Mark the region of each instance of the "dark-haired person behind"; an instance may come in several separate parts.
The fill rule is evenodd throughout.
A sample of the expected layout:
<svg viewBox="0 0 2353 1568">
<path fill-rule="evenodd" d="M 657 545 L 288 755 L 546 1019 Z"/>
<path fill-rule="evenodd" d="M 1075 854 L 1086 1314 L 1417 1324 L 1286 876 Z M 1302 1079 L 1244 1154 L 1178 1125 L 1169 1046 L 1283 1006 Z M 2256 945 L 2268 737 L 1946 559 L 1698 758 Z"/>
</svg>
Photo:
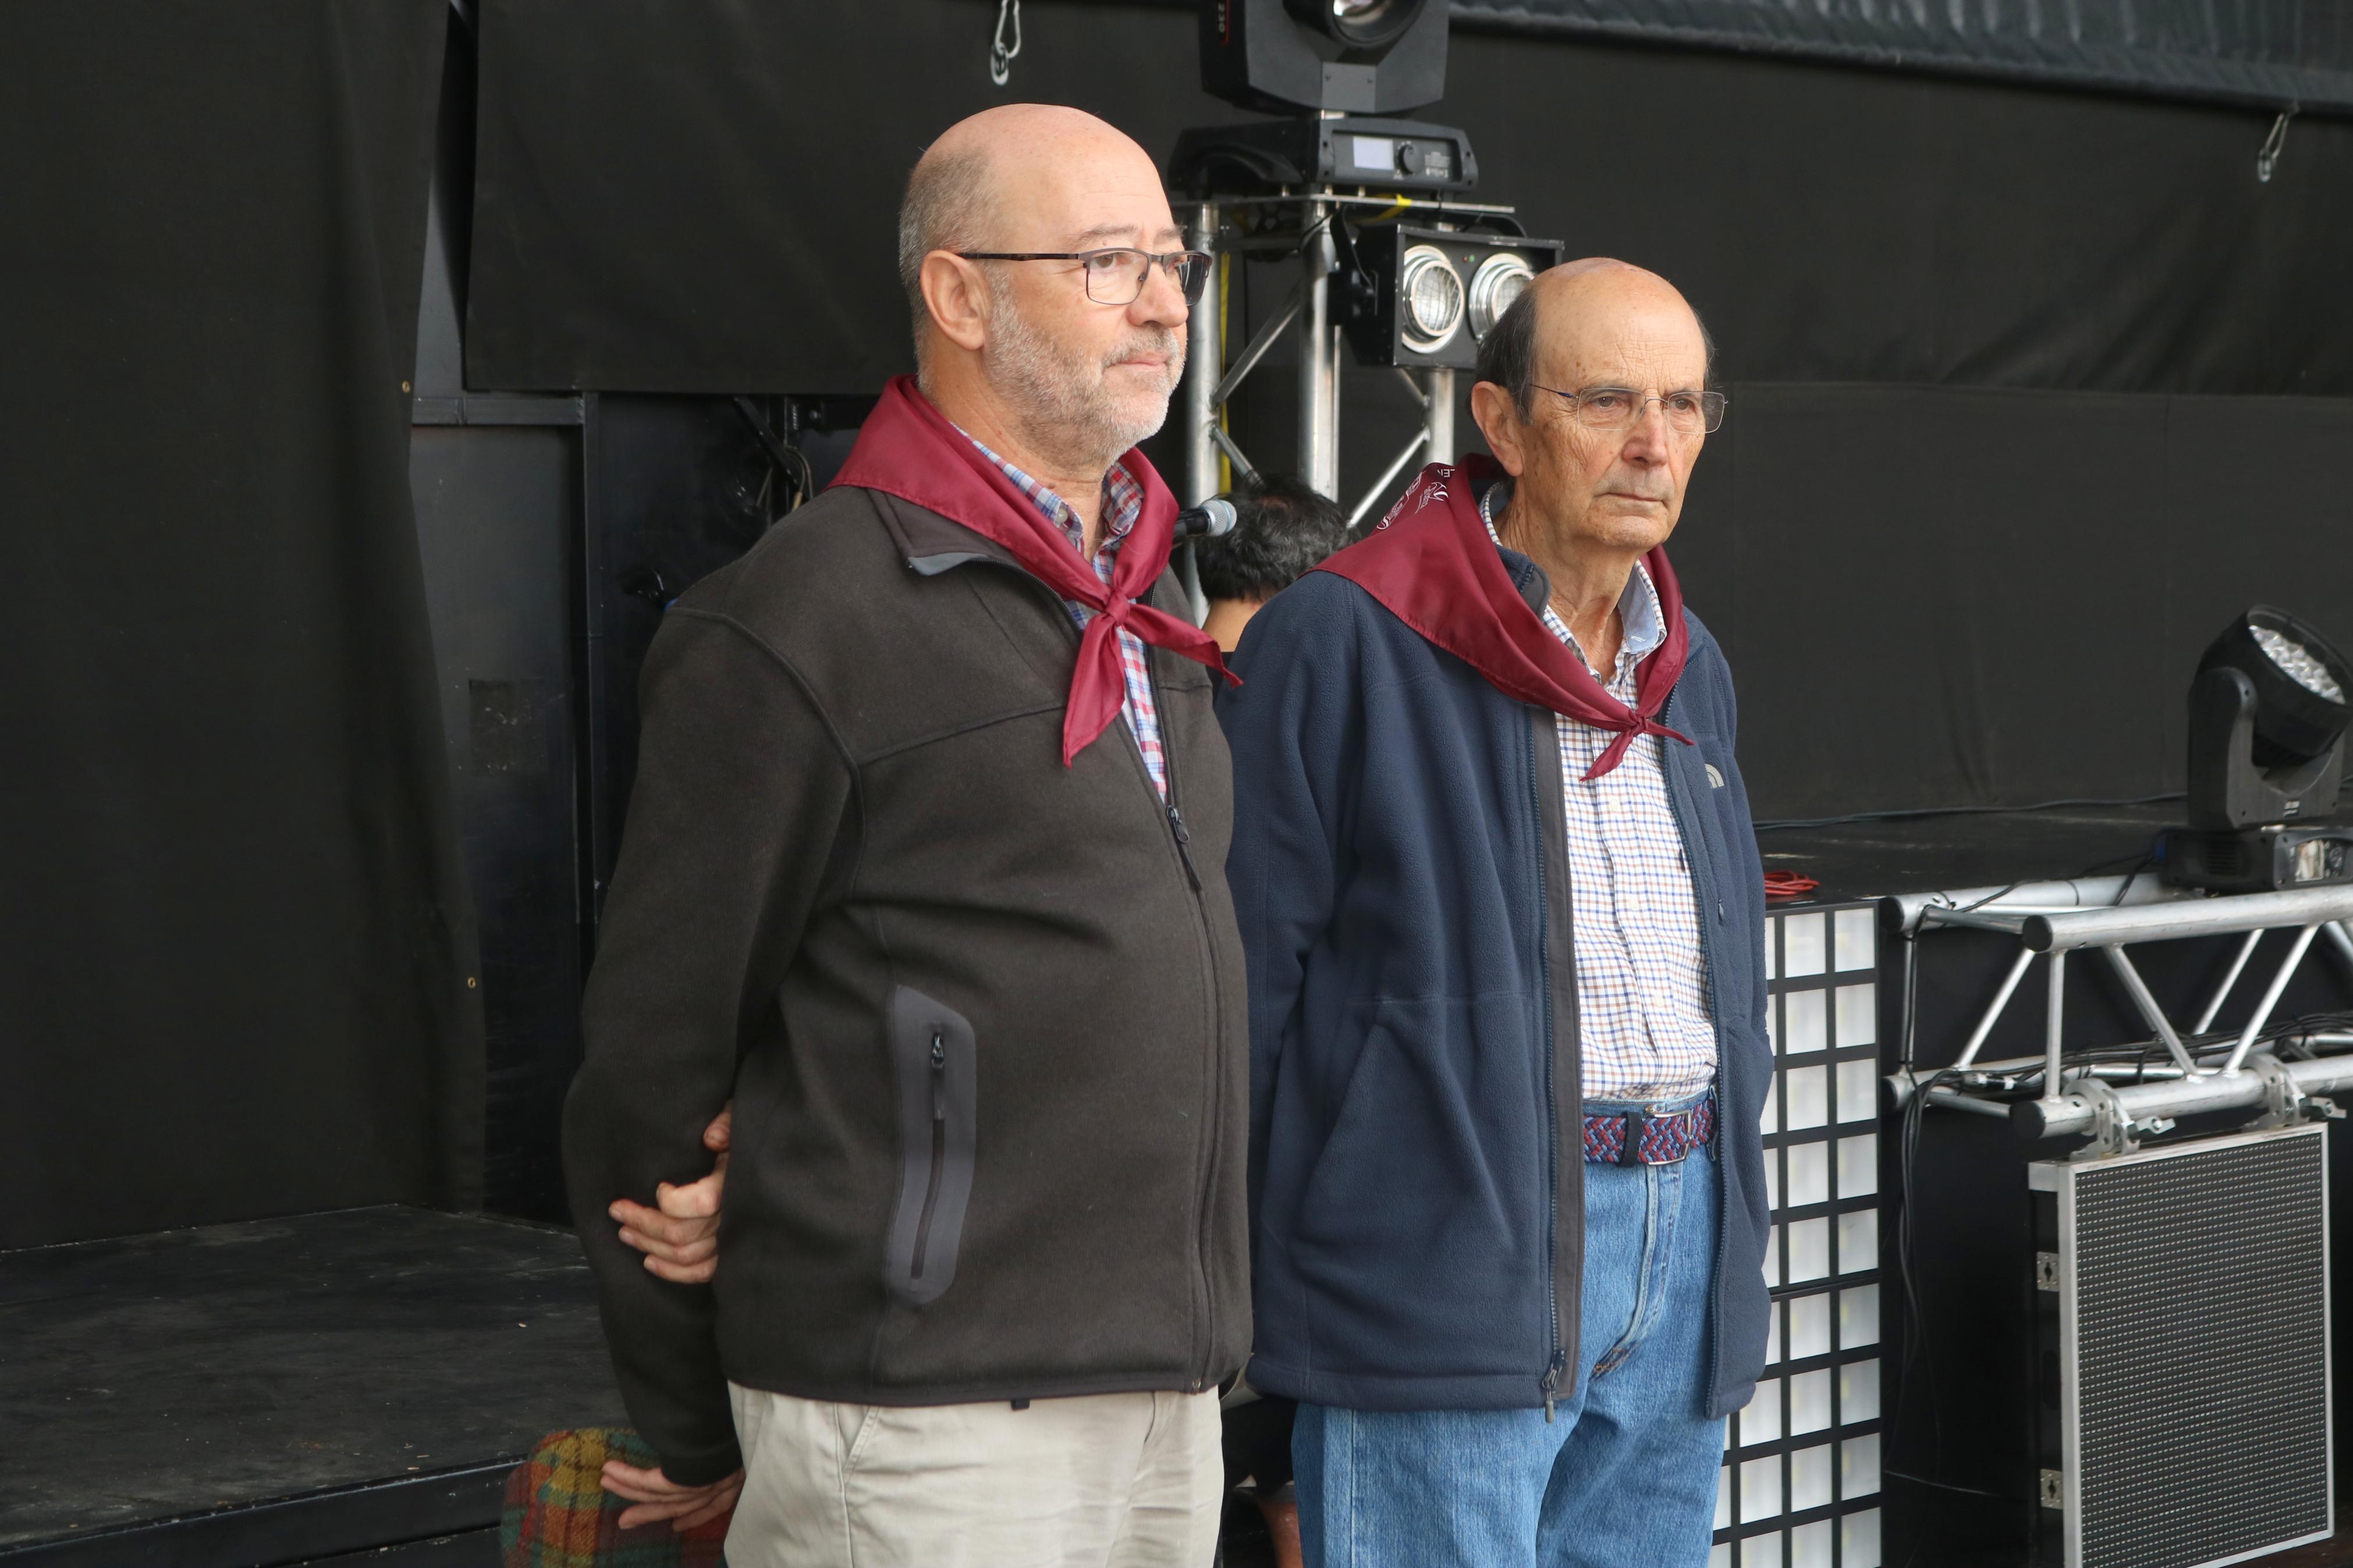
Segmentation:
<svg viewBox="0 0 2353 1568">
<path fill-rule="evenodd" d="M 1293 478 L 1261 476 L 1247 479 L 1229 493 L 1238 513 L 1236 528 L 1225 536 L 1197 542 L 1193 548 L 1201 588 L 1209 608 L 1203 627 L 1225 652 L 1233 652 L 1250 618 L 1264 603 L 1351 542 L 1347 521 L 1338 504 Z"/>
</svg>

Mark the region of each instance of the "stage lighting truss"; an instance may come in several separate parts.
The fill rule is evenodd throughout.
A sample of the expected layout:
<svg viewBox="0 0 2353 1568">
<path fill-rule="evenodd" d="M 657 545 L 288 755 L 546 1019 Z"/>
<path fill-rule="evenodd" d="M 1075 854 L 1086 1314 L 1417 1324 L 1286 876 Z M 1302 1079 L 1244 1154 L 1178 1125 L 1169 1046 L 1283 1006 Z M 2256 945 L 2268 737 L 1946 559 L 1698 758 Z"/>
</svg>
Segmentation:
<svg viewBox="0 0 2353 1568">
<path fill-rule="evenodd" d="M 2078 1161 L 2126 1154 L 2189 1115 L 2248 1110 L 2263 1124 L 2283 1125 L 2340 1112 L 2323 1096 L 2353 1084 L 2353 1030 L 2270 1028 L 2279 1000 L 2317 942 L 2327 942 L 2353 963 L 2353 886 L 2200 898 L 2140 879 L 2109 878 L 1894 900 L 1907 933 L 1951 925 L 2005 932 L 2020 941 L 2014 960 L 1954 1062 L 1930 1075 L 1898 1073 L 1886 1080 L 1899 1104 L 1916 1092 L 1931 1106 L 2007 1118 L 2029 1139 L 2090 1135 Z M 2136 944 L 2227 935 L 2242 937 L 2232 960 L 2194 1021 L 2181 1029 L 2158 1004 L 2126 950 Z M 2070 1056 L 2063 1036 L 2070 955 L 2097 952 L 2151 1034 L 2149 1039 Z M 2037 957 L 2046 960 L 2044 1052 L 2040 1058 L 1980 1061 L 1979 1052 Z M 2242 1025 L 2214 1029 L 2267 932 L 2286 933 L 2285 946 Z"/>
<path fill-rule="evenodd" d="M 1761 1122 L 1770 1219 L 1765 1277 L 1772 1297 L 1766 1365 L 1750 1405 L 1732 1417 L 1719 1484 L 1712 1568 L 1880 1568 L 1882 1450 L 1877 960 L 1874 905 L 1806 908 L 1768 915 L 1766 948 L 1767 1016 L 1776 1068 Z"/>
<path fill-rule="evenodd" d="M 2327 1120 L 2341 1113 L 2324 1095 L 2353 1085 L 2353 1033 L 2344 1014 L 2310 1015 L 2274 1026 L 2280 1001 L 2316 945 L 2333 946 L 2353 962 L 2353 887 L 2200 897 L 2138 874 L 1898 897 L 1885 901 L 1890 927 L 1908 936 L 1906 970 L 1928 931 L 1955 926 L 2014 937 L 2016 954 L 1950 1067 L 1898 1072 L 1883 1081 L 1907 1117 L 1935 1107 L 2007 1120 L 2024 1141 L 2087 1137 L 2072 1154 L 2028 1165 L 2033 1222 L 2041 1535 L 2066 1568 L 2214 1568 L 2331 1533 Z M 2137 944 L 2240 937 L 2194 1020 L 2180 1027 L 2156 999 L 2127 951 Z M 2064 1032 L 2071 956 L 2097 953 L 2149 1034 L 2146 1040 L 2068 1049 Z M 2038 957 L 2046 963 L 2044 1048 L 2041 1057 L 1983 1060 L 1980 1052 Z M 2240 1023 L 2216 1025 L 2250 973 L 2267 975 Z M 2193 1115 L 2203 1122 L 2148 1148 Z M 2277 962 L 2255 963 L 2267 937 Z"/>
</svg>

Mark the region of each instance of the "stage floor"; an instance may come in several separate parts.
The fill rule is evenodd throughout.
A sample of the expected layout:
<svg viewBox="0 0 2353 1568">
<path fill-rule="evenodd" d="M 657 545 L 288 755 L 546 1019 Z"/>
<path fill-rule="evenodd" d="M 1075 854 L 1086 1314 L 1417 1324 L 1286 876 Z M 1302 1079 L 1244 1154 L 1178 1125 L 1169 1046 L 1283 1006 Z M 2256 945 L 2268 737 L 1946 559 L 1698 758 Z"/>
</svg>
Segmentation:
<svg viewBox="0 0 2353 1568">
<path fill-rule="evenodd" d="M 366 1550 L 369 1563 L 493 1563 L 504 1475 L 547 1431 L 625 1422 L 599 1329 L 588 1272 L 569 1230 L 491 1218 L 377 1206 L 0 1254 L 0 1561 L 9 1568 L 316 1563 Z"/>
</svg>

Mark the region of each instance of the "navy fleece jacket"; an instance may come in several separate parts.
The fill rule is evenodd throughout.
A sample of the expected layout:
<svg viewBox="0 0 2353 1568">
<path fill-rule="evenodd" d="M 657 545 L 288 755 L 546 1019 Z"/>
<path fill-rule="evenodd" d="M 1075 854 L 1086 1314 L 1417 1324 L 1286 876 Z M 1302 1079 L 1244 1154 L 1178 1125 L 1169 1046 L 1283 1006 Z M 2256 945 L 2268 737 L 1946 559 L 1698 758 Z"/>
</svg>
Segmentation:
<svg viewBox="0 0 2353 1568">
<path fill-rule="evenodd" d="M 1312 572 L 1253 616 L 1234 661 L 1243 682 L 1217 700 L 1234 762 L 1237 825 L 1227 866 L 1249 967 L 1251 1046 L 1250 1166 L 1255 1387 L 1304 1401 L 1365 1409 L 1504 1408 L 1541 1405 L 1576 1366 L 1583 1226 L 1578 1047 L 1559 761 L 1551 712 L 1503 695 L 1464 662 L 1431 646 L 1350 580 Z M 1694 743 L 1658 742 L 1694 883 L 1719 1045 L 1721 1236 L 1715 1278 L 1708 1408 L 1721 1415 L 1746 1403 L 1764 1361 L 1768 1300 L 1761 1272 L 1767 1226 L 1759 1119 L 1772 1065 L 1766 1037 L 1761 869 L 1735 752 L 1736 720 L 1731 677 L 1716 641 L 1692 616 L 1689 662 L 1662 717 Z M 1532 605 L 1549 593 L 1540 569 L 1509 550 L 1504 562 Z"/>
</svg>

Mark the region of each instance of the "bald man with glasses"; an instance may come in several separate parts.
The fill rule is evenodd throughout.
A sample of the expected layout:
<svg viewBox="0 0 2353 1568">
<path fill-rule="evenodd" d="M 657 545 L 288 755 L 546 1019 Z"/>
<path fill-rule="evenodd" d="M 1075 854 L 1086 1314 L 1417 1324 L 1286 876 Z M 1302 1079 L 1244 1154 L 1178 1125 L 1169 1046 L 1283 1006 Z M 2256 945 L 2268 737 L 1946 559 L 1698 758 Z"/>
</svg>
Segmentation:
<svg viewBox="0 0 2353 1568">
<path fill-rule="evenodd" d="M 1698 318 L 1666 280 L 1620 262 L 1590 259 L 1540 275 L 1482 343 L 1472 408 L 1494 458 L 1428 468 L 1368 540 L 1328 560 L 1253 617 L 1233 660 L 1244 682 L 1218 700 L 1236 765 L 1237 832 L 1227 865 L 1250 966 L 1253 1387 L 1299 1401 L 1293 1451 L 1305 1561 L 1356 1568 L 1701 1568 L 1708 1560 L 1725 1415 L 1747 1402 L 1764 1359 L 1766 1192 L 1758 1118 L 1771 1068 L 1764 1027 L 1762 873 L 1736 756 L 1735 699 L 1722 651 L 1683 603 L 1665 551 L 1699 453 L 1725 414 Z"/>
<path fill-rule="evenodd" d="M 1217 1394 L 1247 1352 L 1244 963 L 1221 869 L 1231 827 L 1230 767 L 1211 700 L 1223 660 L 1166 569 L 1176 505 L 1135 444 L 1160 427 L 1184 362 L 1186 321 L 1208 260 L 1185 249 L 1151 157 L 1101 120 L 1067 108 L 1015 104 L 952 126 L 917 164 L 902 209 L 899 264 L 914 325 L 917 374 L 890 384 L 834 486 L 671 607 L 646 663 L 639 769 L 585 1006 L 587 1058 L 566 1104 L 565 1162 L 624 1397 L 659 1466 L 607 1465 L 604 1483 L 633 1502 L 621 1522 L 687 1528 L 735 1508 L 724 1551 L 733 1567 L 1208 1568 L 1223 1491 Z M 723 1204 L 709 1151 L 726 1146 Z"/>
</svg>

